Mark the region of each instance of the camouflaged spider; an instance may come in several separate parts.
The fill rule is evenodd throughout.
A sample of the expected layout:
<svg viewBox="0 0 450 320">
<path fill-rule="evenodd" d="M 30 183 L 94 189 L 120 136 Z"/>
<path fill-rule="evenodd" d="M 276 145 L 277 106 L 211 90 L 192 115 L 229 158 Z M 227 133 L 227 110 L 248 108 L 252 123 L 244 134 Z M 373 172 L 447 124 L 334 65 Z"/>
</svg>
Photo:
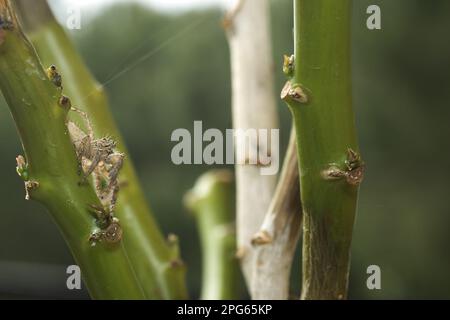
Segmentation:
<svg viewBox="0 0 450 320">
<path fill-rule="evenodd" d="M 76 108 L 72 107 L 71 110 L 80 114 L 85 121 L 88 133 L 83 132 L 74 122 L 68 120 L 67 125 L 71 138 L 76 150 L 78 161 L 80 165 L 79 172 L 83 168 L 83 164 L 88 164 L 83 177 L 83 183 L 95 169 L 100 166 L 107 166 L 102 169 L 107 171 L 109 175 L 109 188 L 117 184 L 117 176 L 123 164 L 124 154 L 115 151 L 116 143 L 111 137 L 104 137 L 99 139 L 95 139 L 91 124 L 86 113 Z M 90 163 L 83 162 L 87 160 Z"/>
<path fill-rule="evenodd" d="M 122 237 L 122 229 L 117 218 L 114 217 L 114 210 L 119 190 L 118 175 L 123 164 L 124 154 L 116 151 L 116 142 L 110 137 L 95 138 L 92 126 L 89 118 L 87 114 L 81 110 L 72 106 L 69 98 L 61 94 L 59 101 L 60 106 L 69 111 L 73 111 L 79 114 L 84 121 L 87 133 L 80 129 L 74 122 L 67 119 L 66 124 L 70 137 L 75 149 L 78 165 L 78 174 L 83 176 L 79 185 L 86 183 L 89 176 L 93 175 L 96 194 L 101 202 L 101 206 L 95 205 L 90 205 L 89 209 L 95 216 L 97 225 L 100 229 L 92 233 L 89 240 L 93 245 L 100 241 L 105 241 L 108 243 L 116 243 L 120 241 Z M 62 92 L 62 78 L 55 65 L 51 65 L 47 70 L 47 75 L 50 81 Z"/>
<path fill-rule="evenodd" d="M 99 139 L 95 139 L 92 127 L 89 119 L 86 113 L 71 106 L 71 110 L 79 113 L 86 123 L 88 134 L 81 130 L 73 121 L 68 121 L 67 126 L 76 151 L 79 168 L 79 174 L 84 173 L 80 183 L 86 183 L 88 177 L 93 173 L 96 190 L 103 205 L 108 205 L 111 212 L 113 211 L 119 189 L 118 176 L 120 170 L 123 164 L 124 154 L 119 152 L 115 151 L 116 143 L 111 137 L 103 137 Z"/>
<path fill-rule="evenodd" d="M 118 174 L 123 164 L 124 154 L 115 151 L 116 143 L 111 137 L 103 137 L 99 139 L 95 139 L 93 129 L 87 114 L 79 109 L 71 106 L 70 99 L 62 95 L 60 99 L 60 104 L 68 110 L 78 112 L 86 124 L 87 134 L 82 130 L 72 121 L 67 121 L 67 126 L 73 143 L 75 147 L 79 166 L 79 175 L 84 168 L 84 174 L 81 182 L 85 183 L 90 174 L 96 171 L 96 178 L 101 177 L 109 181 L 107 188 L 101 188 L 104 194 L 105 189 L 115 190 L 118 186 L 117 179 Z M 62 90 L 62 78 L 55 65 L 51 65 L 47 70 L 47 75 L 56 87 Z"/>
<path fill-rule="evenodd" d="M 86 123 L 88 133 L 87 134 L 82 130 L 72 121 L 67 121 L 67 125 L 76 153 L 79 166 L 79 174 L 83 173 L 83 177 L 79 184 L 86 183 L 88 177 L 93 174 L 96 193 L 102 205 L 100 206 L 90 205 L 90 211 L 94 213 L 100 229 L 92 233 L 88 240 L 94 245 L 98 242 L 105 241 L 106 243 L 113 244 L 121 240 L 123 232 L 118 219 L 114 217 L 115 206 L 119 189 L 118 174 L 123 164 L 124 154 L 115 151 L 116 144 L 114 140 L 109 137 L 105 137 L 98 139 L 94 138 L 93 130 L 87 114 L 76 108 L 72 107 L 69 109 L 80 114 Z"/>
<path fill-rule="evenodd" d="M 117 180 L 118 175 L 123 163 L 124 154 L 114 151 L 117 143 L 112 139 L 108 137 L 95 139 L 91 124 L 86 113 L 76 108 L 72 107 L 69 109 L 80 114 L 86 123 L 88 133 L 87 134 L 82 130 L 72 121 L 67 121 L 67 127 L 69 131 L 72 142 L 75 147 L 79 168 L 78 167 L 79 174 L 83 173 L 83 177 L 79 184 L 86 183 L 88 177 L 92 174 L 94 178 L 95 191 L 101 202 L 101 206 L 90 205 L 90 211 L 95 213 L 97 224 L 100 229 L 94 232 L 90 235 L 89 240 L 93 246 L 98 242 L 105 241 L 106 243 L 113 244 L 119 242 L 122 238 L 123 231 L 118 219 L 114 217 L 114 211 L 119 191 L 119 184 Z"/>
</svg>

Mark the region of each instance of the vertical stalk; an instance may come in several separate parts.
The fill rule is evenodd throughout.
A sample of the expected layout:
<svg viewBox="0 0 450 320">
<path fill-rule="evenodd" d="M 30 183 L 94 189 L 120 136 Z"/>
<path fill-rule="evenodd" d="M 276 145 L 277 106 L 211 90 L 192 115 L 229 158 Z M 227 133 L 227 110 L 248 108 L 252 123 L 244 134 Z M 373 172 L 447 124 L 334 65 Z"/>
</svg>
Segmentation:
<svg viewBox="0 0 450 320">
<path fill-rule="evenodd" d="M 116 215 L 120 220 L 127 236 L 124 240 L 124 244 L 132 264 L 148 298 L 153 299 L 181 299 L 187 297 L 187 290 L 185 282 L 185 268 L 179 257 L 179 253 L 176 242 L 168 242 L 163 236 L 145 199 L 130 156 L 120 133 L 111 114 L 107 97 L 101 85 L 94 79 L 62 27 L 57 22 L 51 12 L 45 0 L 37 0 L 30 4 L 28 0 L 18 0 L 17 4 L 20 10 L 21 20 L 42 61 L 47 65 L 55 64 L 62 73 L 64 91 L 70 96 L 73 103 L 89 115 L 96 137 L 111 136 L 118 141 L 118 150 L 126 154 L 126 160 L 120 173 L 119 178 L 123 185 L 120 191 L 116 209 Z"/>
<path fill-rule="evenodd" d="M 235 8 L 227 14 L 224 24 L 226 28 L 230 48 L 232 79 L 232 101 L 233 129 L 265 129 L 270 130 L 279 126 L 274 89 L 273 62 L 270 33 L 269 4 L 268 0 L 239 0 Z M 267 284 L 267 280 L 258 271 L 256 250 L 251 244 L 251 240 L 262 224 L 275 190 L 277 175 L 261 175 L 260 171 L 261 167 L 256 164 L 245 163 L 236 165 L 237 236 L 239 257 L 244 276 L 252 298 L 256 297 L 261 290 L 260 285 Z M 279 161 L 277 152 L 271 150 L 268 142 L 262 139 L 249 147 L 259 152 L 270 151 L 273 165 Z M 245 150 L 246 139 L 238 139 L 235 145 L 236 150 Z"/>
<path fill-rule="evenodd" d="M 282 97 L 288 104 L 292 113 L 296 129 L 304 223 L 303 230 L 303 276 L 302 299 L 345 299 L 347 294 L 351 239 L 357 203 L 358 186 L 362 179 L 364 165 L 359 157 L 352 102 L 351 71 L 351 0 L 294 0 L 295 61 L 285 63 L 285 72 L 291 77 L 282 92 Z"/>
<path fill-rule="evenodd" d="M 60 92 L 48 79 L 31 44 L 24 36 L 17 21 L 10 0 L 0 0 L 0 88 L 8 104 L 20 135 L 25 153 L 25 158 L 18 157 L 18 171 L 25 182 L 28 196 L 44 204 L 58 225 L 81 270 L 87 288 L 93 298 L 102 299 L 143 299 L 144 295 L 133 270 L 122 242 L 112 245 L 102 242 L 93 247 L 88 239 L 96 226 L 96 220 L 88 208 L 92 205 L 101 205 L 91 185 L 79 185 L 80 177 L 77 173 L 78 165 L 75 152 L 65 124 L 67 114 Z"/>
<path fill-rule="evenodd" d="M 239 273 L 238 264 L 235 256 L 236 248 L 234 214 L 234 190 L 232 173 L 226 170 L 209 171 L 200 177 L 191 191 L 186 195 L 185 202 L 187 206 L 195 215 L 199 231 L 203 255 L 202 259 L 203 271 L 201 299 L 209 300 L 223 300 L 238 299 L 238 277 Z"/>
<path fill-rule="evenodd" d="M 295 130 L 291 129 L 291 136 L 278 183 L 268 211 L 259 232 L 253 236 L 252 243 L 256 253 L 255 273 L 259 276 L 254 280 L 257 284 L 258 290 L 253 298 L 267 300 L 285 300 L 289 298 L 291 268 L 301 231 L 302 215 L 301 213 L 302 209 L 300 198 L 298 165 Z"/>
</svg>

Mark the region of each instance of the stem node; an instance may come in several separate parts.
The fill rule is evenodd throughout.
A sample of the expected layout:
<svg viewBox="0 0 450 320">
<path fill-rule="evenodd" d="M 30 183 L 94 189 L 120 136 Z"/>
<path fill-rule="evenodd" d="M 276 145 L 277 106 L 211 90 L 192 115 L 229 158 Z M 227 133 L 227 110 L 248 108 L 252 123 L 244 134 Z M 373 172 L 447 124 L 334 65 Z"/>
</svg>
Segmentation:
<svg viewBox="0 0 450 320">
<path fill-rule="evenodd" d="M 62 95 L 59 100 L 58 102 L 59 104 L 64 110 L 69 111 L 71 108 L 71 99 L 66 96 Z"/>
<path fill-rule="evenodd" d="M 273 238 L 269 233 L 267 230 L 262 230 L 257 233 L 256 233 L 251 242 L 253 246 L 257 246 L 264 245 L 272 243 L 273 239 Z"/>
<path fill-rule="evenodd" d="M 299 84 L 293 84 L 289 81 L 287 81 L 281 93 L 281 99 L 288 103 L 291 107 L 295 105 L 302 104 L 307 104 L 309 100 L 301 85 Z"/>
<path fill-rule="evenodd" d="M 293 55 L 287 56 L 289 55 L 284 55 L 283 66 L 283 72 L 287 77 L 292 78 L 293 74 L 294 76 L 295 64 L 295 56 Z"/>
<path fill-rule="evenodd" d="M 39 187 L 39 182 L 32 180 L 28 180 L 30 181 L 25 181 L 25 189 L 26 193 L 25 198 L 26 200 L 30 200 L 31 198 L 31 192 L 35 190 Z"/>
</svg>

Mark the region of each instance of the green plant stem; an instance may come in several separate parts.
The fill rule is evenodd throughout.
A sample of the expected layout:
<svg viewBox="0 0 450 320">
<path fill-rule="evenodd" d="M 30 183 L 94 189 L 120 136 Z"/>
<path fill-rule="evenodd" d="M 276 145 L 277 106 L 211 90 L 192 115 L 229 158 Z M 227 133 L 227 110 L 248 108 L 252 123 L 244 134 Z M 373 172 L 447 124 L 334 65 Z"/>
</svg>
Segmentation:
<svg viewBox="0 0 450 320">
<path fill-rule="evenodd" d="M 64 91 L 70 96 L 73 104 L 88 113 L 97 137 L 109 135 L 118 141 L 118 149 L 127 155 L 119 177 L 124 184 L 121 188 L 115 214 L 120 220 L 125 233 L 124 244 L 132 264 L 148 298 L 181 299 L 188 297 L 185 281 L 185 268 L 179 257 L 179 252 L 176 243 L 168 243 L 161 233 L 146 201 L 126 147 L 109 109 L 107 98 L 102 86 L 93 78 L 62 27 L 57 23 L 50 11 L 45 0 L 36 0 L 32 6 L 26 4 L 21 6 L 21 16 L 28 30 L 28 34 L 42 61 L 47 65 L 55 64 L 62 74 Z M 40 19 L 36 19 L 35 6 L 47 8 Z"/>
<path fill-rule="evenodd" d="M 358 187 L 347 182 L 344 176 L 338 177 L 324 174 L 334 165 L 345 173 L 348 148 L 358 152 L 357 140 L 352 107 L 351 72 L 351 0 L 294 0 L 295 30 L 295 68 L 289 85 L 291 89 L 298 88 L 300 95 L 285 92 L 281 95 L 289 104 L 295 123 L 298 148 L 302 205 L 304 217 L 303 238 L 303 276 L 302 299 L 345 299 L 347 295 L 351 239 L 357 203 Z"/>
<path fill-rule="evenodd" d="M 235 256 L 236 250 L 236 240 L 234 218 L 234 197 L 233 176 L 231 172 L 226 170 L 208 172 L 200 177 L 194 187 L 186 196 L 186 204 L 195 215 L 199 231 L 203 255 L 202 286 L 201 298 L 211 300 L 220 300 L 239 299 L 238 284 L 239 268 L 237 260 Z"/>
<path fill-rule="evenodd" d="M 19 28 L 10 1 L 0 0 L 0 83 L 0 88 L 8 104 L 20 135 L 28 165 L 28 181 L 33 181 L 39 184 L 35 190 L 30 190 L 31 197 L 45 205 L 58 225 L 76 260 L 81 269 L 83 278 L 92 297 L 100 299 L 144 299 L 143 291 L 136 279 L 122 243 L 110 247 L 102 242 L 92 247 L 88 237 L 95 228 L 95 219 L 88 209 L 90 205 L 99 205 L 99 201 L 91 185 L 79 185 L 80 177 L 77 173 L 78 166 L 74 149 L 65 124 L 67 113 L 59 104 L 60 92 L 48 79 L 33 48 Z"/>
</svg>

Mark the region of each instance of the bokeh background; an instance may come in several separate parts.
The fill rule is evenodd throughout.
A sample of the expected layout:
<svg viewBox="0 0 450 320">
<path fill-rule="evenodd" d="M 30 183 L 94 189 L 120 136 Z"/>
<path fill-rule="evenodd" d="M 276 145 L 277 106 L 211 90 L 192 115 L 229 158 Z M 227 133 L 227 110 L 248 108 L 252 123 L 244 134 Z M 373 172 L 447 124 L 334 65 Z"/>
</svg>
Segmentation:
<svg viewBox="0 0 450 320">
<path fill-rule="evenodd" d="M 353 50 L 354 98 L 361 148 L 367 164 L 367 176 L 362 186 L 354 237 L 350 286 L 350 299 L 450 299 L 450 206 L 449 202 L 450 162 L 449 140 L 450 136 L 450 0 L 400 0 L 356 0 L 354 4 Z M 188 266 L 188 280 L 192 297 L 197 297 L 200 289 L 201 256 L 194 220 L 183 207 L 182 198 L 198 176 L 209 168 L 205 166 L 174 166 L 170 159 L 170 133 L 177 128 L 192 129 L 194 120 L 202 120 L 205 128 L 231 128 L 229 51 L 221 23 L 223 9 L 197 6 L 187 11 L 188 6 L 157 6 L 170 1 L 148 1 L 153 7 L 141 2 L 102 1 L 96 6 L 82 6 L 82 29 L 70 31 L 70 35 L 98 80 L 106 85 L 114 116 L 126 139 L 147 197 L 164 233 L 177 233 L 180 237 L 182 255 Z M 66 246 L 51 218 L 40 204 L 24 201 L 23 185 L 15 172 L 15 156 L 23 151 L 7 107 L 0 98 L 0 298 L 88 298 L 86 291 L 68 291 L 65 286 L 65 268 L 73 262 Z M 282 54 L 292 52 L 292 25 L 291 0 L 274 0 L 272 4 L 272 31 L 277 92 L 284 82 L 281 70 Z M 366 27 L 366 7 L 376 3 L 382 7 L 382 31 L 369 31 Z M 382 290 L 369 291 L 366 286 L 367 267 L 373 264 L 380 265 L 382 273 Z M 282 146 L 286 146 L 290 125 L 290 116 L 286 107 L 280 102 Z M 300 269 L 298 262 L 293 270 L 292 297 L 299 295 Z M 63 22 L 67 12 L 62 2 L 52 1 L 55 13 Z M 108 81 L 122 70 L 128 70 L 113 81 Z"/>
</svg>

